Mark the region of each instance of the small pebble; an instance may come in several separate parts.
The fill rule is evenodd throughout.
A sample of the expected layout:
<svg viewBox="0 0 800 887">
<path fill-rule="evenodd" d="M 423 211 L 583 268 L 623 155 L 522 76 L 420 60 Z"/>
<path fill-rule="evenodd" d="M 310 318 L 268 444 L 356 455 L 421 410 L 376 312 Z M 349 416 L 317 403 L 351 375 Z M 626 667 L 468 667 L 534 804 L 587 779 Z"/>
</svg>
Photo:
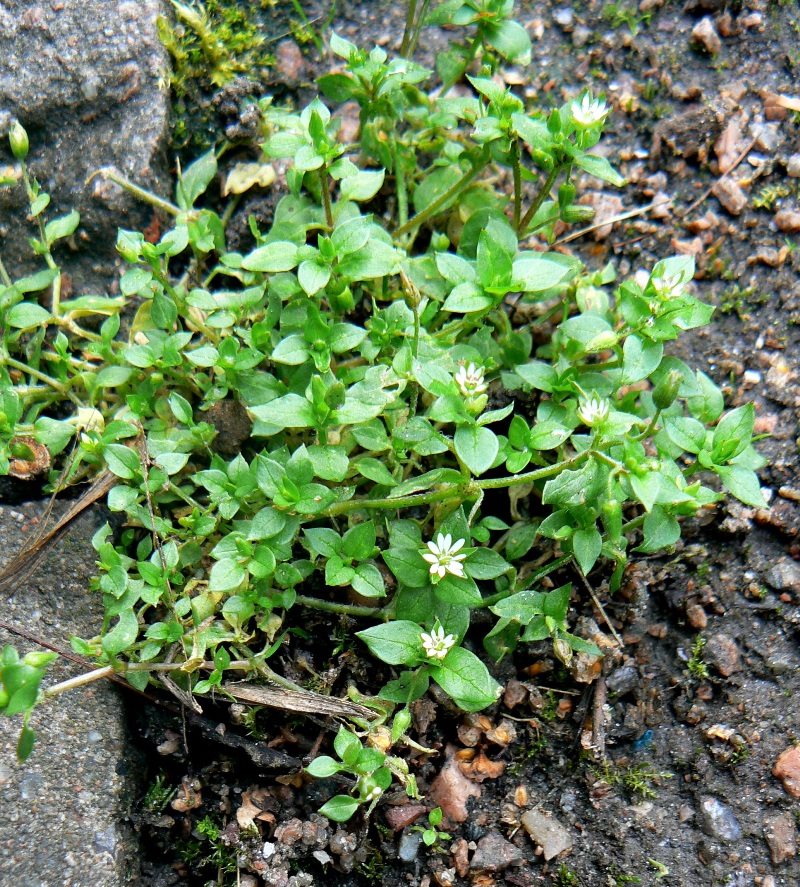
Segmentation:
<svg viewBox="0 0 800 887">
<path fill-rule="evenodd" d="M 553 11 L 553 21 L 557 24 L 567 33 L 573 30 L 574 24 L 574 11 L 569 7 L 563 7 Z"/>
<path fill-rule="evenodd" d="M 762 375 L 760 372 L 751 370 L 746 370 L 743 376 L 743 381 L 746 386 L 758 386 L 762 381 Z"/>
<path fill-rule="evenodd" d="M 712 186 L 712 193 L 719 201 L 722 206 L 732 215 L 739 215 L 745 207 L 747 203 L 747 196 L 737 182 L 728 176 L 723 176 Z"/>
<path fill-rule="evenodd" d="M 717 55 L 721 49 L 721 40 L 710 17 L 706 16 L 695 26 L 692 32 L 692 38 L 694 42 L 700 45 L 713 56 Z"/>
<path fill-rule="evenodd" d="M 730 637 L 722 632 L 710 636 L 704 649 L 704 657 L 707 662 L 715 667 L 723 677 L 728 677 L 741 670 L 741 656 L 736 642 Z"/>
<path fill-rule="evenodd" d="M 783 782 L 784 788 L 788 794 L 795 798 L 800 798 L 800 746 L 790 746 L 780 754 L 772 770 L 773 774 Z"/>
<path fill-rule="evenodd" d="M 790 156 L 788 160 L 786 169 L 788 177 L 800 178 L 800 153 L 795 153 Z"/>
<path fill-rule="evenodd" d="M 770 851 L 771 858 L 773 865 L 780 865 L 796 855 L 796 830 L 794 820 L 790 813 L 773 813 L 764 815 L 764 836 Z"/>
<path fill-rule="evenodd" d="M 476 850 L 469 867 L 474 871 L 495 872 L 500 872 L 513 865 L 519 865 L 524 859 L 522 851 L 497 832 L 490 832 L 478 842 Z"/>
<path fill-rule="evenodd" d="M 398 847 L 398 856 L 401 861 L 405 863 L 412 863 L 417 857 L 422 839 L 421 833 L 416 832 L 404 832 L 400 839 Z"/>
<path fill-rule="evenodd" d="M 535 843 L 541 847 L 545 860 L 548 861 L 565 851 L 571 849 L 573 843 L 571 833 L 556 819 L 548 816 L 540 810 L 530 810 L 521 819 L 521 823 Z"/>
<path fill-rule="evenodd" d="M 734 841 L 741 837 L 741 828 L 731 809 L 713 797 L 703 797 L 700 801 L 700 808 L 701 828 L 709 837 L 726 842 Z"/>
<path fill-rule="evenodd" d="M 94 730 L 89 733 L 87 737 L 87 741 L 91 744 L 102 742 L 103 738 L 102 734 Z"/>
<path fill-rule="evenodd" d="M 792 210 L 783 210 L 775 214 L 774 219 L 775 225 L 781 232 L 793 234 L 800 232 L 800 211 Z"/>
</svg>

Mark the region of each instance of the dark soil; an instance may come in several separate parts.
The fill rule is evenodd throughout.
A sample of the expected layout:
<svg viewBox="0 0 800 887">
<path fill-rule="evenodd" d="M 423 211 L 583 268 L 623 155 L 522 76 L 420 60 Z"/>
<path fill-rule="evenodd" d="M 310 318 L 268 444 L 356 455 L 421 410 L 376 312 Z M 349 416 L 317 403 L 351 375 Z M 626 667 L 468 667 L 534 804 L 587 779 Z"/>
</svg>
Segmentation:
<svg viewBox="0 0 800 887">
<path fill-rule="evenodd" d="M 623 276 L 676 252 L 692 252 L 698 261 L 697 293 L 719 307 L 711 328 L 685 340 L 674 352 L 724 386 L 729 406 L 754 400 L 760 429 L 771 435 L 758 446 L 771 463 L 760 474 L 772 507 L 762 513 L 728 502 L 701 523 L 686 525 L 683 539 L 670 556 L 635 560 L 618 595 L 607 598 L 600 569 L 590 578 L 606 613 L 602 613 L 577 581 L 571 618 L 593 618 L 610 639 L 613 627 L 626 646 L 607 660 L 603 682 L 577 683 L 545 649 L 524 645 L 494 672 L 509 687 L 504 702 L 468 722 L 440 699 L 422 699 L 415 711 L 420 740 L 437 754 L 410 758 L 423 795 L 442 767 L 448 743 L 505 765 L 501 774 L 475 783 L 466 822 L 450 822 L 440 850 L 414 849 L 415 834 L 403 821 L 400 795 L 379 805 L 368 826 L 358 819 L 342 828 L 314 819 L 315 810 L 338 788 L 332 781 L 308 781 L 291 766 L 331 741 L 333 726 L 266 710 L 253 715 L 224 703 L 206 705 L 206 723 L 181 720 L 146 703 L 131 706 L 133 728 L 150 756 L 150 777 L 179 788 L 173 802 L 141 804 L 135 820 L 142 839 L 142 885 L 263 884 L 258 871 L 273 885 L 583 885 L 787 885 L 800 883 L 800 861 L 793 857 L 796 804 L 771 772 L 778 755 L 800 738 L 800 650 L 800 487 L 797 442 L 800 413 L 800 249 L 774 226 L 774 212 L 797 207 L 800 179 L 786 176 L 787 157 L 800 151 L 798 115 L 774 102 L 778 95 L 800 95 L 800 11 L 794 2 L 623 2 L 525 3 L 519 15 L 534 38 L 534 61 L 523 71 L 507 70 L 507 79 L 534 103 L 558 104 L 587 85 L 606 92 L 616 111 L 603 146 L 631 183 L 617 192 L 588 181 L 579 192 L 621 200 L 623 213 L 671 197 L 672 208 L 648 212 L 565 245 L 597 268 L 612 259 Z M 356 625 L 319 620 L 282 652 L 280 665 L 295 679 L 340 695 L 351 681 L 371 693 L 385 676 L 344 638 Z M 334 29 L 359 43 L 399 43 L 405 8 L 367 1 L 340 3 Z M 734 156 L 753 147 L 733 173 L 748 199 L 736 217 L 705 193 L 720 175 L 720 159 L 712 144 L 724 132 L 734 143 Z M 546 863 L 519 820 L 535 807 L 552 814 L 572 838 L 572 851 Z M 724 38 L 715 58 L 692 42 L 692 28 L 708 13 Z M 273 74 L 297 95 L 316 74 L 308 52 L 299 70 Z M 236 813 L 248 800 L 262 816 L 249 831 L 238 826 Z M 505 743 L 484 736 L 509 716 L 517 738 Z M 221 834 L 213 841 L 197 827 L 207 817 Z M 257 748 L 266 743 L 278 753 L 266 768 Z M 723 806 L 716 821 L 703 812 L 710 797 Z M 423 44 L 430 52 L 446 35 L 426 33 Z M 277 55 L 284 63 L 298 55 L 285 46 Z M 596 742 L 605 727 L 605 764 Z M 596 704 L 604 683 L 608 705 Z"/>
</svg>

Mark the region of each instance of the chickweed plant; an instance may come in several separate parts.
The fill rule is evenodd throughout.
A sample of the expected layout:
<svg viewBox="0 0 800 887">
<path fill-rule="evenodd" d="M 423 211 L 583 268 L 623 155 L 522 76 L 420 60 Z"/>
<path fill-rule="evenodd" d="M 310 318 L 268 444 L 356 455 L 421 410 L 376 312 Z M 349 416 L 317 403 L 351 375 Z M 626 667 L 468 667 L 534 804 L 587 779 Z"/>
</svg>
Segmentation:
<svg viewBox="0 0 800 887">
<path fill-rule="evenodd" d="M 462 710 L 477 711 L 494 703 L 502 690 L 487 667 L 523 643 L 552 639 L 556 655 L 567 664 L 575 652 L 599 655 L 597 647 L 569 631 L 570 585 L 542 581 L 568 565 L 609 578 L 610 592 L 618 589 L 630 551 L 652 553 L 675 544 L 681 520 L 720 500 L 719 484 L 751 507 L 765 505 L 755 471 L 765 463 L 752 447 L 753 406 L 725 410 L 721 391 L 707 376 L 665 353 L 665 343 L 709 322 L 713 309 L 692 295 L 693 260 L 673 257 L 618 283 L 612 266 L 589 271 L 573 256 L 546 249 L 559 223 L 585 222 L 592 212 L 574 201 L 582 174 L 619 186 L 624 179 L 595 148 L 610 112 L 602 97 L 583 92 L 558 108 L 531 108 L 493 75 L 503 60 L 525 64 L 531 47 L 509 0 L 448 0 L 429 12 L 427 0 L 412 0 L 400 55 L 364 50 L 331 32 L 335 69 L 317 80 L 322 95 L 300 110 L 262 102 L 264 156 L 285 162 L 287 191 L 266 231 L 250 220 L 255 247 L 246 255 L 228 250 L 223 217 L 201 203 L 219 168 L 213 151 L 202 156 L 180 174 L 173 204 L 107 173 L 172 217 L 174 225 L 154 244 L 135 231 L 119 231 L 118 251 L 128 265 L 117 297 L 60 298 L 60 273 L 51 249 L 79 226 L 77 213 L 43 222 L 48 199 L 26 169 L 27 137 L 19 124 L 10 134 L 45 270 L 13 282 L 0 268 L 0 471 L 7 472 L 29 438 L 47 447 L 54 461 L 52 484 L 113 474 L 108 506 L 125 524 L 117 539 L 106 525 L 94 538 L 105 617 L 96 637 L 71 640 L 74 650 L 100 667 L 79 679 L 39 689 L 50 654 L 2 653 L 0 711 L 26 718 L 19 756 L 29 755 L 34 735 L 27 722 L 36 703 L 113 671 L 141 690 L 160 673 L 193 698 L 209 694 L 230 675 L 290 684 L 268 662 L 309 609 L 347 617 L 361 652 L 379 659 L 390 678 L 376 700 L 394 713 L 390 742 L 407 739 L 408 707 L 435 682 Z M 377 801 L 401 767 L 387 765 L 388 747 L 373 753 L 368 722 L 338 733 L 335 758 L 318 759 L 308 770 L 318 776 L 349 772 L 356 784 L 325 812 L 341 819 Z M 456 42 L 438 56 L 435 73 L 410 58 L 426 21 L 455 28 Z M 253 427 L 234 453 L 219 445 L 213 415 L 220 406 L 239 408 Z M 360 106 L 360 138 L 343 143 L 336 108 L 347 101 Z"/>
</svg>

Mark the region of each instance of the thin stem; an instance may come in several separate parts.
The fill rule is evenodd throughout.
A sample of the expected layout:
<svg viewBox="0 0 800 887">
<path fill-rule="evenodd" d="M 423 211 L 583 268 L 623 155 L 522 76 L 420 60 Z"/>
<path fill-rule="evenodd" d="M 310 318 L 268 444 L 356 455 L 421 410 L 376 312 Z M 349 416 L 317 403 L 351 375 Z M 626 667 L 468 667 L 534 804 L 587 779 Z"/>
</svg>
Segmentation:
<svg viewBox="0 0 800 887">
<path fill-rule="evenodd" d="M 629 521 L 623 525 L 621 531 L 623 535 L 633 531 L 641 527 L 645 521 L 646 515 L 642 514 L 636 518 Z"/>
<path fill-rule="evenodd" d="M 566 554 L 561 556 L 535 572 L 526 580 L 526 589 L 535 585 L 548 575 L 570 562 L 572 559 L 572 554 Z M 517 592 L 519 589 L 508 589 L 485 598 L 480 605 L 481 608 L 488 608 Z"/>
<path fill-rule="evenodd" d="M 400 49 L 400 56 L 407 58 L 408 54 L 409 46 L 413 28 L 415 21 L 415 17 L 418 0 L 409 0 L 408 8 L 403 36 Z"/>
<path fill-rule="evenodd" d="M 72 678 L 46 688 L 41 692 L 45 699 L 104 678 L 111 678 L 115 673 L 115 668 L 112 666 L 105 666 Z"/>
<path fill-rule="evenodd" d="M 414 26 L 414 30 L 409 47 L 409 57 L 413 56 L 416 50 L 427 13 L 430 4 L 430 0 L 423 0 L 422 8 Z"/>
<path fill-rule="evenodd" d="M 23 373 L 38 379 L 64 396 L 68 396 L 68 387 L 42 372 L 31 367 L 14 359 L 9 356 L 0 356 L 0 362 Z"/>
<path fill-rule="evenodd" d="M 117 184 L 132 195 L 174 217 L 179 216 L 183 211 L 176 205 L 135 184 L 110 166 L 97 171 L 96 175 L 101 175 Z"/>
<path fill-rule="evenodd" d="M 297 595 L 295 599 L 295 603 L 321 611 L 350 616 L 371 618 L 376 617 L 381 617 L 385 622 L 388 618 L 382 607 L 372 607 L 344 604 L 301 595 Z"/>
<path fill-rule="evenodd" d="M 327 516 L 331 517 L 361 508 L 396 509 L 420 506 L 453 498 L 466 490 L 460 485 L 449 485 L 447 488 L 433 492 L 416 494 L 393 499 L 389 498 L 377 499 L 352 499 L 332 504 L 324 513 Z"/>
<path fill-rule="evenodd" d="M 541 190 L 521 220 L 517 232 L 518 236 L 522 236 L 526 231 L 527 227 L 536 214 L 543 203 L 549 196 L 553 186 L 562 170 L 562 165 L 556 165 L 549 174 Z"/>
<path fill-rule="evenodd" d="M 394 162 L 398 216 L 398 220 L 401 226 L 405 224 L 408 220 L 408 195 L 404 169 L 403 169 L 401 155 L 397 147 L 397 141 L 393 137 L 392 142 L 392 151 Z"/>
<path fill-rule="evenodd" d="M 649 424 L 641 434 L 632 439 L 635 441 L 640 441 L 645 439 L 651 434 L 659 419 L 661 414 L 661 409 L 657 409 Z"/>
<path fill-rule="evenodd" d="M 433 216 L 470 184 L 473 179 L 489 164 L 488 154 L 484 152 L 480 158 L 462 178 L 426 208 L 397 229 L 394 233 L 395 240 L 399 237 L 418 227 L 429 218 Z"/>
<path fill-rule="evenodd" d="M 0 258 L 0 278 L 5 286 L 11 286 L 12 284 L 11 278 L 8 274 L 4 264 Z"/>
<path fill-rule="evenodd" d="M 513 226 L 515 232 L 519 231 L 521 211 L 521 178 L 520 155 L 519 140 L 515 139 L 512 144 L 512 166 L 514 189 Z"/>
<path fill-rule="evenodd" d="M 544 479 L 583 462 L 591 455 L 601 455 L 588 450 L 575 456 L 548 466 L 517 475 L 473 481 L 472 485 L 482 490 L 503 488 Z"/>
<path fill-rule="evenodd" d="M 334 227 L 334 223 L 331 199 L 327 175 L 328 177 L 327 167 L 323 165 L 318 171 L 321 194 L 326 220 L 326 224 L 331 231 Z"/>
</svg>

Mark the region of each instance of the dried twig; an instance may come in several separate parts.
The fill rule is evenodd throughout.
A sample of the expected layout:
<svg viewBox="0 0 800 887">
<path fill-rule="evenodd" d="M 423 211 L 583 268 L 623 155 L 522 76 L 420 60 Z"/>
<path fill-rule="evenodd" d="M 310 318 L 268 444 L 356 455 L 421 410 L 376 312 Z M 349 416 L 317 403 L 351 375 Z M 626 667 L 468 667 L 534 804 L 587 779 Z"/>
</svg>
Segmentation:
<svg viewBox="0 0 800 887">
<path fill-rule="evenodd" d="M 89 488 L 71 507 L 51 530 L 47 531 L 47 519 L 50 513 L 55 496 L 51 499 L 42 521 L 42 529 L 38 536 L 17 555 L 0 573 L 0 594 L 9 595 L 28 579 L 46 554 L 49 547 L 62 538 L 74 520 L 78 518 L 86 509 L 105 496 L 117 483 L 117 478 L 109 472 L 104 472 L 95 479 Z"/>
<path fill-rule="evenodd" d="M 324 696 L 306 691 L 301 692 L 280 688 L 272 688 L 259 685 L 225 683 L 220 688 L 238 700 L 249 703 L 263 705 L 287 711 L 292 711 L 325 716 L 344 717 L 355 717 L 372 720 L 377 717 L 376 713 L 365 707 L 349 701 L 335 697 Z"/>
<path fill-rule="evenodd" d="M 602 761 L 605 757 L 605 706 L 607 696 L 605 678 L 601 675 L 595 683 L 592 717 L 592 743 L 595 760 Z"/>
</svg>

